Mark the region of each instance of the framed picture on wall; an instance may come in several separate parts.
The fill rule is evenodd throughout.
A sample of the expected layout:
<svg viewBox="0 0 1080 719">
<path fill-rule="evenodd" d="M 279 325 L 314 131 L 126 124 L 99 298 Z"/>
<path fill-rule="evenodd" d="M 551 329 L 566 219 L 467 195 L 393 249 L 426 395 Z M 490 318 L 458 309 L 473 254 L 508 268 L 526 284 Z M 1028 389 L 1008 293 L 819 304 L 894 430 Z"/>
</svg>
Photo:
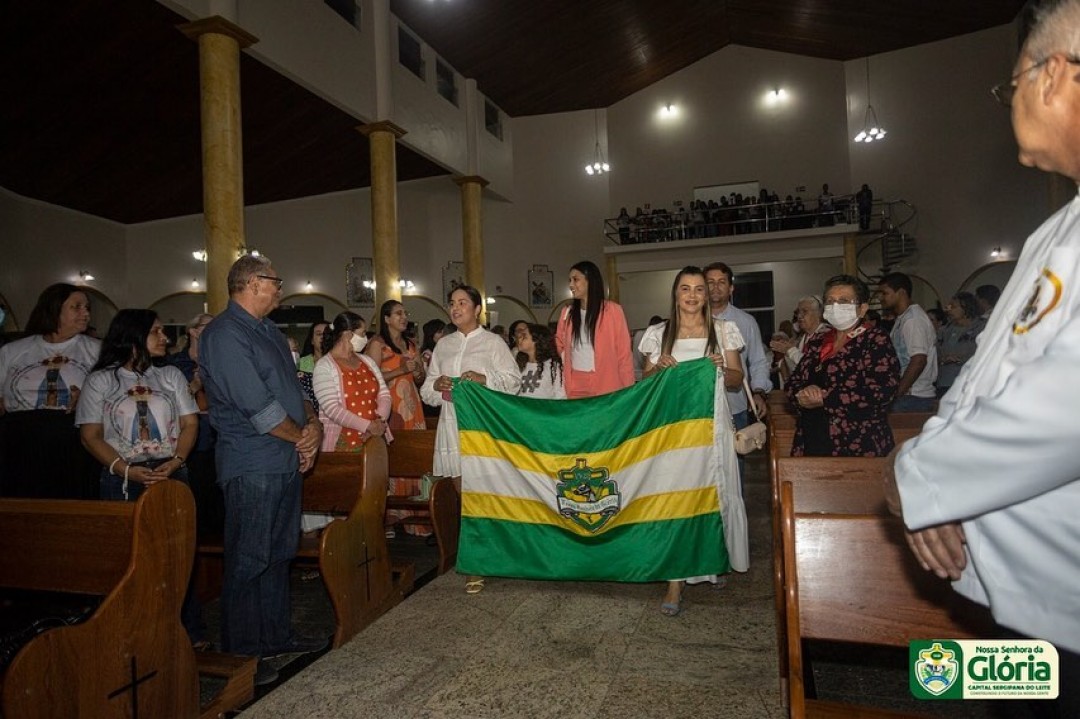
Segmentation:
<svg viewBox="0 0 1080 719">
<path fill-rule="evenodd" d="M 440 299 L 442 302 L 446 302 L 448 295 L 458 287 L 465 285 L 465 265 L 463 261 L 449 261 L 442 271 L 443 289 L 443 293 Z"/>
<path fill-rule="evenodd" d="M 551 308 L 554 294 L 553 273 L 546 265 L 539 264 L 532 266 L 528 273 L 528 291 L 530 308 Z"/>
<path fill-rule="evenodd" d="M 374 308 L 375 294 L 372 257 L 353 257 L 351 261 L 346 267 L 346 299 L 348 307 Z"/>
</svg>

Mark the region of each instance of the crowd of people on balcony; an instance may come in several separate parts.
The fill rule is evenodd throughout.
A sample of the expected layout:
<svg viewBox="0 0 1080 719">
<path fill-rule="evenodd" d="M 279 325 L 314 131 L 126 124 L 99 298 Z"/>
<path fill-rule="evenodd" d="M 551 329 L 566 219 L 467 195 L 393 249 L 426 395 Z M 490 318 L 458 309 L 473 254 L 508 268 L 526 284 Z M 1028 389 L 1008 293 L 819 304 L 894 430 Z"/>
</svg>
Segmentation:
<svg viewBox="0 0 1080 719">
<path fill-rule="evenodd" d="M 777 193 L 762 188 L 757 195 L 732 192 L 715 200 L 693 200 L 688 205 L 679 200 L 674 202 L 674 209 L 645 207 L 638 207 L 632 216 L 624 206 L 616 218 L 608 221 L 608 236 L 622 245 L 673 241 L 811 228 L 858 222 L 861 230 L 869 229 L 873 194 L 866 183 L 856 195 L 834 196 L 826 183 L 817 199 L 805 203 L 801 196 L 787 195 L 782 201 Z"/>
</svg>

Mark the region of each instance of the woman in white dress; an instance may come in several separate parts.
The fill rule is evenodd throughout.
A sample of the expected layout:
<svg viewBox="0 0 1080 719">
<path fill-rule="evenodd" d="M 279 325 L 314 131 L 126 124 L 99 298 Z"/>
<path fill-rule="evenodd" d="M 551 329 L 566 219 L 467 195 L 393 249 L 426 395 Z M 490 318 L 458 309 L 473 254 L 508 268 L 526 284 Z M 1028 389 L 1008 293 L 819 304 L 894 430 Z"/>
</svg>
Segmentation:
<svg viewBox="0 0 1080 719">
<path fill-rule="evenodd" d="M 437 429 L 433 468 L 433 475 L 455 478 L 460 489 L 460 447 L 456 413 L 452 398 L 454 380 L 478 383 L 507 394 L 516 394 L 521 382 L 519 370 L 507 344 L 500 335 L 493 334 L 480 326 L 479 319 L 483 305 L 480 294 L 475 288 L 465 285 L 454 289 L 448 297 L 450 318 L 458 331 L 443 337 L 435 346 L 427 376 L 421 388 L 421 397 L 426 404 L 442 408 Z M 469 576 L 465 590 L 475 594 L 483 588 L 483 578 Z"/>
<path fill-rule="evenodd" d="M 645 360 L 643 374 L 645 378 L 684 361 L 708 357 L 723 371 L 723 387 L 718 383 L 716 394 L 716 417 L 730 417 L 725 388 L 741 387 L 743 376 L 738 355 L 745 341 L 734 322 L 712 319 L 709 310 L 709 299 L 705 276 L 701 268 L 690 266 L 679 271 L 673 284 L 669 319 L 665 322 L 650 326 L 641 339 L 639 349 Z M 717 480 L 720 490 L 726 544 L 732 568 L 745 572 L 746 533 L 745 514 L 741 498 L 731 422 L 716 422 Z M 711 575 L 669 581 L 667 591 L 661 605 L 661 612 L 667 616 L 677 616 L 681 611 L 681 596 L 684 583 L 718 583 L 719 577 Z"/>
</svg>

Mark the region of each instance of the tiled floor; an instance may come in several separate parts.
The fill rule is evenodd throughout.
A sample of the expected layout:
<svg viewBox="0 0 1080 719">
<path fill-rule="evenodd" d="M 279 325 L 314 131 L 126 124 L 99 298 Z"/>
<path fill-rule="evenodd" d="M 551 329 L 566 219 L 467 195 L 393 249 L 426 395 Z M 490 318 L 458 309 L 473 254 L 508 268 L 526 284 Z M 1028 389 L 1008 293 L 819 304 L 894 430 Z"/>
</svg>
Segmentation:
<svg viewBox="0 0 1080 719">
<path fill-rule="evenodd" d="M 752 567 L 745 575 L 730 575 L 723 590 L 700 585 L 686 589 L 683 615 L 669 619 L 658 612 L 662 584 L 571 583 L 489 579 L 482 594 L 465 595 L 462 577 L 450 572 L 432 581 L 339 650 L 294 662 L 283 669 L 284 681 L 244 711 L 243 719 L 309 719 L 366 716 L 385 718 L 491 717 L 508 718 L 736 717 L 777 719 L 788 716 L 779 697 L 771 573 L 767 470 L 763 456 L 749 461 L 745 495 L 750 519 Z M 1023 717 L 1023 708 L 1011 703 L 919 703 L 908 695 L 906 655 L 814 645 L 814 674 L 820 696 L 954 717 Z M 306 633 L 329 632 L 329 607 L 317 581 L 294 585 L 296 621 Z M 391 548 L 430 566 L 432 552 L 419 539 L 398 539 Z"/>
</svg>

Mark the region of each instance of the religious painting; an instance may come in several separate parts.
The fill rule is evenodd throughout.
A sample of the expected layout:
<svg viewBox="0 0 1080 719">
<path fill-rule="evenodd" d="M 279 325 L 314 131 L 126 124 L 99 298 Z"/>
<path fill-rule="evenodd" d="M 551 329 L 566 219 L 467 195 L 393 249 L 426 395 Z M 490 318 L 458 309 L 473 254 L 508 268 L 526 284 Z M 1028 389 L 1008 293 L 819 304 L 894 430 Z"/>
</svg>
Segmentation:
<svg viewBox="0 0 1080 719">
<path fill-rule="evenodd" d="M 353 257 L 351 262 L 346 267 L 346 291 L 347 303 L 348 307 L 374 308 L 375 300 L 375 287 L 372 258 L 366 257 Z"/>
<path fill-rule="evenodd" d="M 451 292 L 461 286 L 465 285 L 465 265 L 463 261 L 448 261 L 446 267 L 442 269 L 443 291 L 442 301 L 446 301 Z"/>
<path fill-rule="evenodd" d="M 548 308 L 552 307 L 554 291 L 553 282 L 553 272 L 545 265 L 533 265 L 528 274 L 528 291 L 530 308 Z"/>
</svg>

